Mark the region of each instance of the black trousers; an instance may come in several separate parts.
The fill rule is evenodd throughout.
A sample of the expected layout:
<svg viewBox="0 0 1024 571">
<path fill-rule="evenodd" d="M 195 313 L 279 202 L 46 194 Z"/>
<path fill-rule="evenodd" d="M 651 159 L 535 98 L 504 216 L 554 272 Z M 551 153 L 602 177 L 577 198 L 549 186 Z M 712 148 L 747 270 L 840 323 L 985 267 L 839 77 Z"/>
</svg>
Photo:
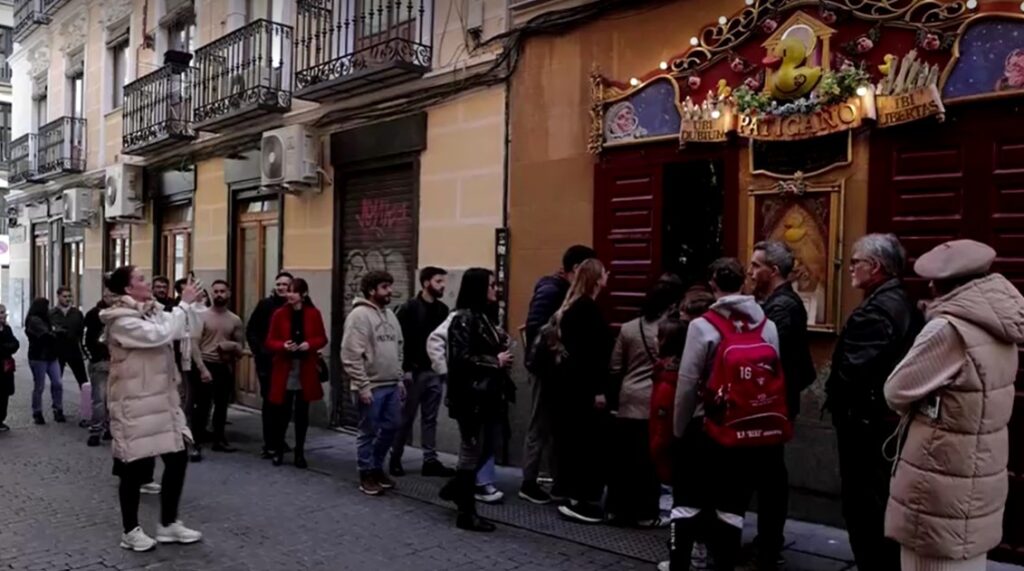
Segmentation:
<svg viewBox="0 0 1024 571">
<path fill-rule="evenodd" d="M 277 445 L 278 425 L 279 421 L 276 420 L 275 415 L 277 407 L 269 402 L 269 397 L 271 370 L 269 365 L 256 360 L 257 374 L 262 402 L 261 411 L 263 446 L 264 451 L 268 452 L 275 449 Z"/>
<path fill-rule="evenodd" d="M 144 458 L 126 464 L 115 460 L 115 469 L 120 478 L 119 497 L 124 532 L 127 533 L 139 526 L 138 511 L 140 500 L 140 487 L 152 480 L 152 476 L 155 465 L 155 458 Z M 178 519 L 178 508 L 183 487 L 188 460 L 187 453 L 183 451 L 161 455 L 165 467 L 162 480 L 160 500 L 161 506 L 161 525 L 167 526 Z"/>
<path fill-rule="evenodd" d="M 892 463 L 886 459 L 883 450 L 884 443 L 895 430 L 897 425 L 885 421 L 864 422 L 837 414 L 833 419 L 837 438 L 840 469 L 842 509 L 855 559 L 859 569 L 878 571 L 898 571 L 900 567 L 900 549 L 898 543 L 884 537 L 884 521 L 889 492 Z"/>
<path fill-rule="evenodd" d="M 554 421 L 555 450 L 557 450 L 555 492 L 576 501 L 587 503 L 599 503 L 602 497 L 606 480 L 604 457 L 606 453 L 606 436 L 608 419 L 606 413 L 596 410 L 590 398 L 566 398 L 562 397 Z"/>
<path fill-rule="evenodd" d="M 623 522 L 634 522 L 653 519 L 659 516 L 661 488 L 650 451 L 649 420 L 618 418 L 613 423 L 612 453 L 614 460 L 610 475 L 607 500 L 607 511 Z"/>
<path fill-rule="evenodd" d="M 228 407 L 234 387 L 233 368 L 229 364 L 209 362 L 203 362 L 211 374 L 213 381 L 206 383 L 200 382 L 192 387 L 195 389 L 195 408 L 192 420 L 192 430 L 197 432 L 196 439 L 198 435 L 204 433 L 210 416 L 211 404 L 213 409 L 213 426 L 212 435 L 215 442 L 224 441 Z"/>
<path fill-rule="evenodd" d="M 754 483 L 754 492 L 757 498 L 758 515 L 756 545 L 759 555 L 765 558 L 765 562 L 772 562 L 782 550 L 785 544 L 784 529 L 788 514 L 788 500 L 789 496 L 788 473 L 785 461 L 785 447 L 780 445 L 765 450 L 762 459 L 764 463 L 758 467 L 759 476 Z"/>
<path fill-rule="evenodd" d="M 8 412 L 9 397 L 10 396 L 4 393 L 0 393 L 0 423 L 2 423 L 6 420 Z"/>
<path fill-rule="evenodd" d="M 60 352 L 59 361 L 62 375 L 66 366 L 70 366 L 77 383 L 80 387 L 89 381 L 83 356 L 80 350 L 76 347 L 66 347 Z"/>
<path fill-rule="evenodd" d="M 301 390 L 287 390 L 285 396 L 285 401 L 283 405 L 278 406 L 274 414 L 279 423 L 277 429 L 277 436 L 274 442 L 273 449 L 278 451 L 283 450 L 288 427 L 293 417 L 294 410 L 295 454 L 298 456 L 303 454 L 306 437 L 308 431 L 310 403 L 304 399 Z"/>
</svg>

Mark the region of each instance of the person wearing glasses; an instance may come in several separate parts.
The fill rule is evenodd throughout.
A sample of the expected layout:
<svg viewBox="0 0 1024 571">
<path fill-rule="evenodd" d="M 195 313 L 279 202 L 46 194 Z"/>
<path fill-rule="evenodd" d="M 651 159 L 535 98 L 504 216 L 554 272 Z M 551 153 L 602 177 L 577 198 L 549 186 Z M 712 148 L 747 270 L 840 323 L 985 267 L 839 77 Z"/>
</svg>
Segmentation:
<svg viewBox="0 0 1024 571">
<path fill-rule="evenodd" d="M 891 453 L 882 452 L 884 445 L 897 428 L 900 418 L 888 408 L 883 388 L 887 379 L 906 354 L 923 325 L 923 318 L 908 295 L 901 281 L 906 258 L 904 249 L 897 238 L 890 234 L 870 234 L 855 242 L 849 268 L 853 287 L 864 292 L 864 300 L 851 314 L 842 331 L 832 357 L 831 373 L 826 383 L 826 407 L 831 413 L 837 439 L 840 468 L 842 508 L 858 569 L 897 571 L 900 567 L 900 551 L 897 543 L 884 537 L 884 523 L 892 469 Z"/>
</svg>

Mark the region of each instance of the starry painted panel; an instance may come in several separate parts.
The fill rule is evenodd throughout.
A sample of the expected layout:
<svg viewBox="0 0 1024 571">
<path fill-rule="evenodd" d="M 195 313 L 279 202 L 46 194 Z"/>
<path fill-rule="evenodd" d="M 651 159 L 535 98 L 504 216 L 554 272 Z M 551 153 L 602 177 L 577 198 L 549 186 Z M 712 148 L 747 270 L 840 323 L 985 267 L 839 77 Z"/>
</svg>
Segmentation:
<svg viewBox="0 0 1024 571">
<path fill-rule="evenodd" d="M 960 39 L 959 48 L 960 57 L 956 63 L 943 88 L 943 100 L 951 100 L 1010 92 L 1024 91 L 1024 20 L 1000 18 L 982 19 L 969 27 Z"/>
</svg>

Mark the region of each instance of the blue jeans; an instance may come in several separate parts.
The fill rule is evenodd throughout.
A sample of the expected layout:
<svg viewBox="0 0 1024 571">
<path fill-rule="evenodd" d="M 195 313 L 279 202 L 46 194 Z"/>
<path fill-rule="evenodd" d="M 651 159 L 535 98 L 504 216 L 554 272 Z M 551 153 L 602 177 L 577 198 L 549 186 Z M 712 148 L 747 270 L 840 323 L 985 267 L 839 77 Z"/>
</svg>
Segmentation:
<svg viewBox="0 0 1024 571">
<path fill-rule="evenodd" d="M 360 416 L 358 427 L 359 433 L 357 439 L 357 463 L 359 472 L 364 472 L 382 470 L 385 458 L 392 445 L 401 421 L 401 400 L 397 384 L 372 389 L 373 401 L 368 406 L 360 400 L 358 391 L 353 393 Z"/>
<path fill-rule="evenodd" d="M 479 486 L 483 486 L 496 483 L 496 471 L 495 458 L 492 454 L 478 471 L 476 478 L 476 484 Z"/>
<path fill-rule="evenodd" d="M 42 399 L 47 375 L 50 380 L 52 407 L 54 411 L 63 411 L 63 402 L 62 373 L 58 360 L 46 361 L 29 360 L 29 363 L 33 378 L 34 385 L 32 397 L 32 410 L 34 414 L 42 414 Z"/>
</svg>

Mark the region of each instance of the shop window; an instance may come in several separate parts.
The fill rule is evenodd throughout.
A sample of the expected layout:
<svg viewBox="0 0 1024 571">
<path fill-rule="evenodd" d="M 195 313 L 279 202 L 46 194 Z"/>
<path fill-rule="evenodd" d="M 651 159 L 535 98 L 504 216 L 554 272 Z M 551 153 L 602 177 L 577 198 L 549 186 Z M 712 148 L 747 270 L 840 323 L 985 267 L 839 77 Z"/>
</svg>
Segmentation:
<svg viewBox="0 0 1024 571">
<path fill-rule="evenodd" d="M 192 205 L 186 205 L 165 207 L 162 212 L 160 264 L 161 274 L 168 277 L 172 282 L 185 277 L 192 268 L 191 250 L 192 214 Z"/>
<path fill-rule="evenodd" d="M 107 259 L 107 271 L 111 271 L 117 268 L 131 264 L 131 238 L 130 225 L 124 224 L 112 225 L 108 232 Z"/>
<path fill-rule="evenodd" d="M 236 291 L 237 307 L 243 317 L 247 319 L 260 300 L 273 290 L 275 277 L 279 269 L 280 250 L 279 199 L 270 199 L 240 203 L 238 213 L 236 263 Z"/>
<path fill-rule="evenodd" d="M 33 299 L 40 297 L 49 297 L 51 283 L 50 246 L 48 224 L 44 223 L 34 225 L 33 229 L 32 272 L 31 290 Z"/>
<path fill-rule="evenodd" d="M 64 283 L 71 290 L 75 304 L 81 306 L 83 300 L 81 299 L 84 270 L 84 241 L 80 240 L 66 242 L 63 246 L 63 256 L 62 254 Z"/>
</svg>

